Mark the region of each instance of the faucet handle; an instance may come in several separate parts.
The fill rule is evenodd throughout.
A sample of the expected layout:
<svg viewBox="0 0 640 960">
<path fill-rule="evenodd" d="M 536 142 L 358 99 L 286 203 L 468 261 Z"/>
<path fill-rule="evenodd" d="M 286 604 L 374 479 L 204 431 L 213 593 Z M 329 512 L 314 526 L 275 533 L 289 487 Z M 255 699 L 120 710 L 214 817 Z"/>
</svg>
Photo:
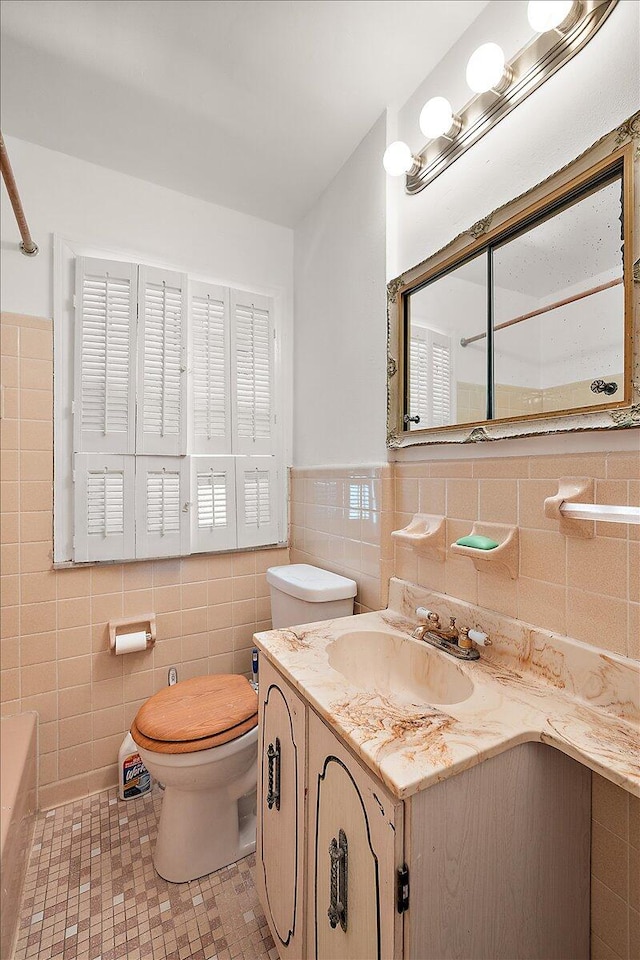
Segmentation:
<svg viewBox="0 0 640 960">
<path fill-rule="evenodd" d="M 458 645 L 463 649 L 471 650 L 474 643 L 484 646 L 491 646 L 492 642 L 484 632 L 471 628 L 461 628 L 459 634 Z"/>
<path fill-rule="evenodd" d="M 439 615 L 435 612 L 428 609 L 424 607 L 418 607 L 415 612 L 417 617 L 423 620 L 428 621 L 433 624 L 439 624 Z"/>
</svg>

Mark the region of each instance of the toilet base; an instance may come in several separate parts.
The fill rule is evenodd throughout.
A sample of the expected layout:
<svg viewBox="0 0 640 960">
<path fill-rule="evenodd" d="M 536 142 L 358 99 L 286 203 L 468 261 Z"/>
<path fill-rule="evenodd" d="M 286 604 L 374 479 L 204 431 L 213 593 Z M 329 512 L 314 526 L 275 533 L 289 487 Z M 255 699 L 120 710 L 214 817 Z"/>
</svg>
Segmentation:
<svg viewBox="0 0 640 960">
<path fill-rule="evenodd" d="M 231 864 L 255 851 L 256 843 L 256 791 L 252 790 L 236 802 L 229 803 L 229 798 L 224 788 L 219 799 L 213 791 L 186 791 L 173 787 L 165 787 L 153 860 L 156 871 L 163 879 L 173 883 L 182 883 L 197 879 Z"/>
</svg>

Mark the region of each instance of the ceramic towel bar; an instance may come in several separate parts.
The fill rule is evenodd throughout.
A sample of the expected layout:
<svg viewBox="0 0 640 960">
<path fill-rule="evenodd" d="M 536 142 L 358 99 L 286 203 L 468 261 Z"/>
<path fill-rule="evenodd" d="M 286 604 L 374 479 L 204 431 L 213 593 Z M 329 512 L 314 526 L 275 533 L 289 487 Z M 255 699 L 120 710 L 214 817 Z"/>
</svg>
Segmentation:
<svg viewBox="0 0 640 960">
<path fill-rule="evenodd" d="M 640 524 L 640 507 L 595 504 L 589 503 L 577 503 L 564 501 L 560 506 L 560 512 L 566 517 L 574 519 L 594 520 L 607 522 Z"/>
</svg>

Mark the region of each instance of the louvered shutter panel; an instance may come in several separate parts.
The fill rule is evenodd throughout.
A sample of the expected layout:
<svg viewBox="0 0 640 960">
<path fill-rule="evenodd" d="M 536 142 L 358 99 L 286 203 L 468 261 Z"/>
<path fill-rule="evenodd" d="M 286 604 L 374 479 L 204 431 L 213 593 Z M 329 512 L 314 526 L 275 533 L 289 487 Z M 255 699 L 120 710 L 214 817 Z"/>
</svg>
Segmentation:
<svg viewBox="0 0 640 960">
<path fill-rule="evenodd" d="M 149 557 L 178 556 L 189 552 L 189 462 L 187 458 L 138 456 L 136 460 L 136 557 Z"/>
<path fill-rule="evenodd" d="M 277 488 L 277 471 L 274 459 L 265 457 L 238 457 L 236 461 L 237 531 L 238 548 L 277 543 L 279 539 Z"/>
<path fill-rule="evenodd" d="M 410 393 L 409 416 L 419 416 L 421 420 L 417 423 L 409 423 L 409 429 L 423 429 L 431 425 L 429 421 L 429 352 L 426 331 L 413 327 L 410 342 L 410 367 L 409 371 Z"/>
<path fill-rule="evenodd" d="M 213 457 L 191 456 L 191 552 L 216 551 L 234 549 L 237 543 L 236 516 L 235 462 L 233 457 Z"/>
<path fill-rule="evenodd" d="M 133 453 L 135 449 L 135 411 L 137 266 L 129 263 L 80 257 L 76 261 L 75 311 L 74 428 L 74 448 L 76 452 Z"/>
<path fill-rule="evenodd" d="M 191 319 L 191 399 L 193 442 L 193 451 L 198 454 L 229 454 L 231 450 L 230 346 L 229 319 L 229 289 L 198 282 L 191 282 L 189 288 Z"/>
<path fill-rule="evenodd" d="M 75 562 L 128 559 L 135 555 L 134 491 L 135 457 L 128 455 L 77 454 L 74 458 L 74 497 L 75 517 L 73 558 Z"/>
<path fill-rule="evenodd" d="M 450 337 L 431 331 L 429 336 L 431 373 L 430 382 L 430 396 L 431 410 L 429 426 L 446 426 L 452 422 L 452 377 L 451 348 Z"/>
<path fill-rule="evenodd" d="M 137 453 L 171 455 L 180 455 L 186 451 L 186 297 L 187 277 L 182 275 L 141 265 L 139 270 L 138 311 L 138 392 Z"/>
<path fill-rule="evenodd" d="M 232 360 L 234 404 L 234 453 L 247 455 L 270 454 L 274 452 L 274 418 L 273 333 L 272 304 L 268 298 L 231 290 Z"/>
</svg>

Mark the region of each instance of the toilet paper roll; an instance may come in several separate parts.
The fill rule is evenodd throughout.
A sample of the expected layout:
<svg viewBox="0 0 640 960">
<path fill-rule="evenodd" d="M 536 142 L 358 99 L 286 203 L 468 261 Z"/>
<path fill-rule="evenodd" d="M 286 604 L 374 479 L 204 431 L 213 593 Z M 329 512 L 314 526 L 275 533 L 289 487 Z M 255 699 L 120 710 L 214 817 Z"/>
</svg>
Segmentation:
<svg viewBox="0 0 640 960">
<path fill-rule="evenodd" d="M 129 633 L 125 633 L 116 635 L 115 642 L 115 654 L 118 655 L 129 653 L 138 652 L 146 649 L 147 645 L 147 635 L 145 630 Z"/>
</svg>

